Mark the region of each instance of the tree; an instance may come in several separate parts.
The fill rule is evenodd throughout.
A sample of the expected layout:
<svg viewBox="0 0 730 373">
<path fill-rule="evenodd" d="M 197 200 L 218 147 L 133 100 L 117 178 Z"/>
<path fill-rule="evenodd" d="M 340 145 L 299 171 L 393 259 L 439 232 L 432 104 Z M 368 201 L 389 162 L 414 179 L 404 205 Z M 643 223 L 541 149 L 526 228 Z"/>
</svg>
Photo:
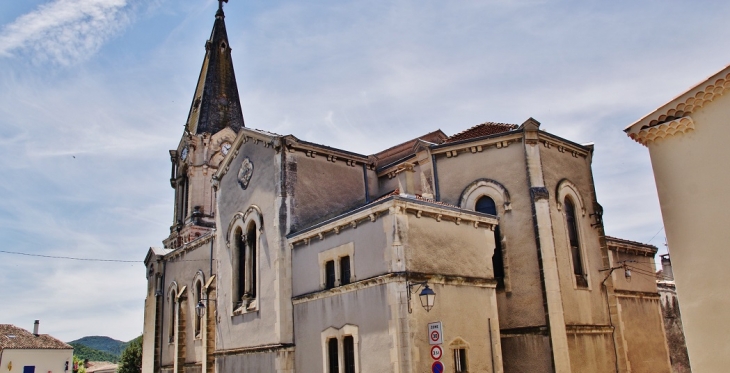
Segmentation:
<svg viewBox="0 0 730 373">
<path fill-rule="evenodd" d="M 86 373 L 86 369 L 84 365 L 84 359 L 76 355 L 73 355 L 73 367 L 72 369 L 73 373 Z"/>
<path fill-rule="evenodd" d="M 139 336 L 130 342 L 122 353 L 117 371 L 117 373 L 141 373 L 142 367 L 142 336 Z"/>
</svg>

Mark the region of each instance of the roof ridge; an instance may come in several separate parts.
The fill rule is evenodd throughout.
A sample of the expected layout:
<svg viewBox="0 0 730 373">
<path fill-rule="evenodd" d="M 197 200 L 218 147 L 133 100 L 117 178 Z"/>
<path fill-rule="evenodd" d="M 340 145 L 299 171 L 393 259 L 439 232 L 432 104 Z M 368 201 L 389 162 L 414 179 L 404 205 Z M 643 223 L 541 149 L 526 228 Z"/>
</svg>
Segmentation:
<svg viewBox="0 0 730 373">
<path fill-rule="evenodd" d="M 506 123 L 496 122 L 488 122 L 490 121 L 478 124 L 448 137 L 444 142 L 446 143 L 486 135 L 504 132 L 517 129 L 519 125 Z M 489 133 L 481 134 L 483 133 L 478 133 L 473 136 L 466 136 L 471 132 L 475 132 L 479 129 L 483 128 L 487 126 L 500 129 L 496 131 L 488 131 Z"/>
</svg>

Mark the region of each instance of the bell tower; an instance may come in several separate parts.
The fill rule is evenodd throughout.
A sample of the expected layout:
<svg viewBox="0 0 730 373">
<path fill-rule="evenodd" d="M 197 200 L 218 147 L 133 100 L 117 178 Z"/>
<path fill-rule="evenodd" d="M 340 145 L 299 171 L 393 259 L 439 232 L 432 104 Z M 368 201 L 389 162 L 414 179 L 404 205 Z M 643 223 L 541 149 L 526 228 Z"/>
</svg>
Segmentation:
<svg viewBox="0 0 730 373">
<path fill-rule="evenodd" d="M 210 37 L 205 44 L 205 56 L 181 140 L 177 148 L 169 151 L 172 167 L 170 183 L 175 190 L 175 203 L 173 223 L 170 229 L 170 235 L 164 242 L 165 248 L 174 249 L 195 240 L 215 228 L 214 209 L 215 204 L 211 181 L 211 177 L 229 150 L 239 130 L 244 127 L 244 123 L 225 24 L 222 3 L 228 0 L 219 0 L 219 5 Z"/>
</svg>

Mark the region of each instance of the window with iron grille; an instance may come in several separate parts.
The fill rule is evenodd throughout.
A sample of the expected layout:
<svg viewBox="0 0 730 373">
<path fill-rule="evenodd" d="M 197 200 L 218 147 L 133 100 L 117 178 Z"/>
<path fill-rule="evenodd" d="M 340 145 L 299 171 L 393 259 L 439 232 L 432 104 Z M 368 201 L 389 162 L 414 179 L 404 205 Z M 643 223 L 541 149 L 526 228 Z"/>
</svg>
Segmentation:
<svg viewBox="0 0 730 373">
<path fill-rule="evenodd" d="M 454 349 L 454 362 L 455 372 L 458 373 L 468 372 L 466 354 L 466 349 L 461 348 L 459 349 Z"/>
</svg>

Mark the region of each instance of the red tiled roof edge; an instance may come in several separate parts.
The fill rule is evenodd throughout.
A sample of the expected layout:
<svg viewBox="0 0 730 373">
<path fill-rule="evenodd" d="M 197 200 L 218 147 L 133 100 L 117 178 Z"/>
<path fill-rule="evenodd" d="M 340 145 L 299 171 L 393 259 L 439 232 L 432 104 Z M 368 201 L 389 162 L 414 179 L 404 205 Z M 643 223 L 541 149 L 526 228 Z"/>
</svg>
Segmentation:
<svg viewBox="0 0 730 373">
<path fill-rule="evenodd" d="M 474 138 L 496 134 L 506 132 L 513 131 L 519 127 L 516 125 L 512 124 L 489 122 L 484 122 L 486 123 L 479 124 L 449 137 L 443 143 L 449 143 Z"/>
</svg>

